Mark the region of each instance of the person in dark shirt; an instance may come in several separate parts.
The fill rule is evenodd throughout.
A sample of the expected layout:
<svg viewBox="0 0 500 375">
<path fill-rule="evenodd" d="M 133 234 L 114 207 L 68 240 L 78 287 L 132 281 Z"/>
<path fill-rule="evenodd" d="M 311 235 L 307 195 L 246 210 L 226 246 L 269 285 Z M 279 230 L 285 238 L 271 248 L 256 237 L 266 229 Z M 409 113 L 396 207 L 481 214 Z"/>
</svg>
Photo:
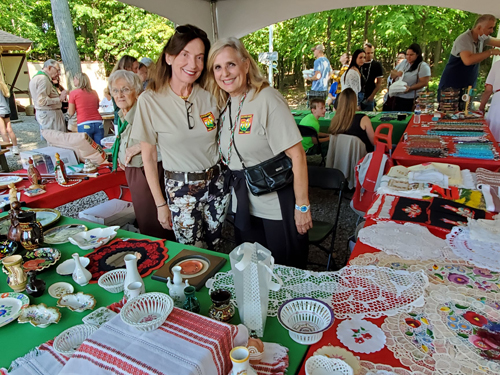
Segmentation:
<svg viewBox="0 0 500 375">
<path fill-rule="evenodd" d="M 352 135 L 358 137 L 365 145 L 367 153 L 374 151 L 374 131 L 369 117 L 364 114 L 360 114 L 356 113 L 357 105 L 357 98 L 355 92 L 351 88 L 347 88 L 339 94 L 337 102 L 338 104 L 336 113 L 330 124 L 329 133 L 333 135 L 340 134 Z"/>
<path fill-rule="evenodd" d="M 364 47 L 366 59 L 364 64 L 361 67 L 360 72 L 364 83 L 361 91 L 363 94 L 363 99 L 360 103 L 361 110 L 366 111 L 373 111 L 375 107 L 375 95 L 381 90 L 383 77 L 384 73 L 382 65 L 379 62 L 374 60 L 374 53 L 375 49 L 373 45 L 369 43 L 365 43 Z"/>
</svg>

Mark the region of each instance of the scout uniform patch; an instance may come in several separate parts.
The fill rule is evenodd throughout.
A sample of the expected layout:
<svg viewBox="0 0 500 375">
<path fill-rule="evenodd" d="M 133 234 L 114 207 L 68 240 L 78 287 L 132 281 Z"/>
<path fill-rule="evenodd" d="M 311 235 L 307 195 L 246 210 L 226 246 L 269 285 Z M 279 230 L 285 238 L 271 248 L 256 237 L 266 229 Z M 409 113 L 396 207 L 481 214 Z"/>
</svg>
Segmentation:
<svg viewBox="0 0 500 375">
<path fill-rule="evenodd" d="M 253 114 L 251 115 L 245 115 L 241 116 L 240 120 L 239 133 L 240 134 L 249 134 L 251 133 L 251 129 L 253 118 Z"/>
<path fill-rule="evenodd" d="M 215 120 L 214 116 L 212 112 L 209 112 L 209 113 L 201 115 L 200 116 L 204 124 L 207 129 L 207 131 L 211 131 L 215 129 L 216 128 L 215 124 Z"/>
</svg>

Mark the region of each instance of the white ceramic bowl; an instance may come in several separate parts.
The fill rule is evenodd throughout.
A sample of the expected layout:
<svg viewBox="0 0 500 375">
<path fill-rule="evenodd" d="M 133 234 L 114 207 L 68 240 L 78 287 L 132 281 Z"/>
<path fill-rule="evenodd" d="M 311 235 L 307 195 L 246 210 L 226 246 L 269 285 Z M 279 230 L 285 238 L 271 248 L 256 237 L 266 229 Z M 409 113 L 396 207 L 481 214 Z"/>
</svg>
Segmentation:
<svg viewBox="0 0 500 375">
<path fill-rule="evenodd" d="M 93 309 L 96 303 L 95 299 L 92 295 L 88 294 L 84 294 L 82 291 L 77 293 L 69 294 L 62 295 L 57 302 L 57 306 L 62 307 L 66 307 L 75 312 L 81 312 L 89 309 Z"/>
<path fill-rule="evenodd" d="M 154 292 L 140 295 L 128 301 L 121 310 L 120 314 L 121 318 L 125 323 L 142 331 L 151 331 L 156 329 L 163 324 L 173 309 L 174 305 L 172 298 L 166 294 L 162 293 Z"/>
<path fill-rule="evenodd" d="M 55 338 L 53 345 L 54 349 L 61 354 L 68 356 L 71 356 L 85 340 L 93 334 L 99 327 L 94 325 L 88 324 L 83 324 L 74 326 L 64 331 Z"/>
<path fill-rule="evenodd" d="M 296 298 L 287 301 L 280 306 L 277 317 L 282 326 L 288 330 L 291 338 L 295 341 L 301 344 L 308 345 L 314 344 L 320 340 L 324 331 L 331 327 L 334 321 L 334 314 L 331 308 L 324 302 L 310 298 Z"/>
<path fill-rule="evenodd" d="M 108 272 L 102 275 L 98 280 L 98 285 L 107 291 L 111 293 L 121 293 L 124 289 L 124 283 L 127 273 L 126 269 L 117 269 Z"/>
<path fill-rule="evenodd" d="M 57 266 L 56 271 L 59 274 L 64 276 L 67 275 L 71 275 L 73 272 L 75 267 L 75 263 L 74 259 L 68 259 Z M 79 257 L 81 265 L 86 268 L 89 264 L 90 263 L 90 259 L 86 257 Z"/>
<path fill-rule="evenodd" d="M 68 238 L 68 239 L 72 244 L 77 246 L 83 250 L 90 250 L 101 246 L 107 243 L 111 240 L 117 235 L 117 230 L 121 227 L 117 226 L 112 226 L 105 228 L 95 228 L 91 230 L 85 232 L 81 232 L 74 235 Z"/>
<path fill-rule="evenodd" d="M 49 295 L 53 297 L 58 299 L 67 294 L 69 294 L 73 293 L 74 289 L 74 288 L 70 283 L 64 282 L 59 282 L 52 284 L 48 289 L 48 291 Z"/>
<path fill-rule="evenodd" d="M 43 303 L 36 305 L 31 305 L 23 309 L 18 319 L 18 323 L 29 323 L 35 327 L 44 328 L 48 327 L 51 324 L 58 323 L 62 314 L 58 311 L 60 310 L 55 307 L 48 307 Z"/>
<path fill-rule="evenodd" d="M 347 363 L 340 359 L 333 358 L 329 358 L 325 356 L 321 355 L 314 355 L 308 359 L 305 366 L 306 375 L 353 375 L 353 370 Z"/>
</svg>

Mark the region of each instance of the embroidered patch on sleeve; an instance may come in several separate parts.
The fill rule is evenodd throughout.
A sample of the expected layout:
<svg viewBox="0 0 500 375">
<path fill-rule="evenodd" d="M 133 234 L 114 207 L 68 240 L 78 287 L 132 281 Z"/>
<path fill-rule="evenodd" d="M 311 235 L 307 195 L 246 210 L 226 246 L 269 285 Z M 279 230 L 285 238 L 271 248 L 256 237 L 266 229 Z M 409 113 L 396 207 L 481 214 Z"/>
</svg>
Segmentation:
<svg viewBox="0 0 500 375">
<path fill-rule="evenodd" d="M 215 129 L 216 129 L 215 122 L 215 118 L 212 112 L 209 112 L 209 113 L 201 115 L 200 116 L 207 130 L 207 131 L 211 131 Z"/>
<path fill-rule="evenodd" d="M 239 130 L 239 134 L 250 134 L 251 132 L 251 128 L 253 120 L 253 114 L 249 115 L 245 115 L 241 116 Z"/>
</svg>

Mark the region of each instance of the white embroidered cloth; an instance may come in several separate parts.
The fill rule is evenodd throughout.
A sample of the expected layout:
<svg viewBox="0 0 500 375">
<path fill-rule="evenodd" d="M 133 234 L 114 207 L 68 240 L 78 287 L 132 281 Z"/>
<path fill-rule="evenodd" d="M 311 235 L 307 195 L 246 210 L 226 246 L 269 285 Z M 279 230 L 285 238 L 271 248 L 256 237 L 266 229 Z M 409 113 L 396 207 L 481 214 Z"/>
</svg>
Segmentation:
<svg viewBox="0 0 500 375">
<path fill-rule="evenodd" d="M 381 350 L 385 345 L 386 339 L 386 335 L 379 327 L 372 323 L 361 319 L 348 319 L 350 320 L 345 320 L 340 323 L 337 328 L 337 336 L 341 343 L 347 347 L 351 351 L 362 353 L 372 353 Z"/>
<path fill-rule="evenodd" d="M 270 291 L 269 297 L 268 316 L 276 316 L 279 307 L 287 300 L 300 297 L 308 297 L 318 299 L 332 306 L 336 318 L 343 319 L 356 315 L 360 315 L 372 318 L 377 318 L 385 315 L 394 314 L 402 310 L 409 311 L 415 306 L 421 306 L 424 302 L 423 296 L 429 280 L 423 271 L 413 272 L 370 266 L 366 267 L 348 266 L 336 272 L 315 272 L 278 265 L 276 265 L 273 271 L 283 282 L 283 286 L 277 291 Z M 209 293 L 217 289 L 226 289 L 234 294 L 234 285 L 232 271 L 217 273 L 212 279 L 208 280 L 206 285 L 209 289 Z"/>
<path fill-rule="evenodd" d="M 474 219 L 468 218 L 468 226 L 470 233 L 470 239 L 477 240 L 483 242 L 490 242 L 500 244 L 500 215 L 494 215 L 493 220 L 481 219 Z"/>
<path fill-rule="evenodd" d="M 470 235 L 470 231 L 468 227 L 454 227 L 450 233 L 446 235 L 446 240 L 449 246 L 457 256 L 479 267 L 486 268 L 492 271 L 500 271 L 500 244 L 475 240 L 472 239 Z"/>
<path fill-rule="evenodd" d="M 377 222 L 377 224 L 362 228 L 359 232 L 358 239 L 364 243 L 388 254 L 395 255 L 405 259 L 420 260 L 453 258 L 457 258 L 449 249 L 445 241 L 435 236 L 424 226 L 411 223 L 400 224 L 393 222 Z"/>
</svg>

